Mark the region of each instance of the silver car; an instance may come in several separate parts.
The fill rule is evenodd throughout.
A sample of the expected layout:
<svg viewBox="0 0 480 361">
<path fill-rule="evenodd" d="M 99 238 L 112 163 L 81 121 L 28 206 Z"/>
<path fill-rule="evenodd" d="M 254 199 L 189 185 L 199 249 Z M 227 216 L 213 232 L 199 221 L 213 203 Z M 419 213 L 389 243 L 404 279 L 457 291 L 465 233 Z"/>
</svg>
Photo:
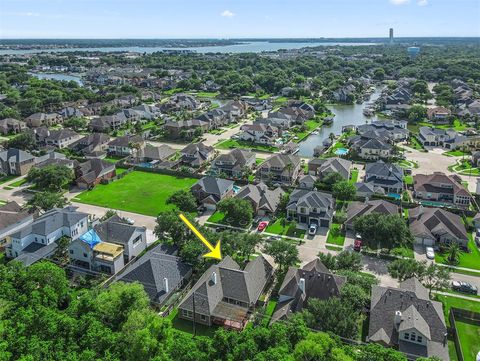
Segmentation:
<svg viewBox="0 0 480 361">
<path fill-rule="evenodd" d="M 426 253 L 426 257 L 433 260 L 435 257 L 435 255 L 433 247 L 426 247 L 425 249 Z"/>
</svg>

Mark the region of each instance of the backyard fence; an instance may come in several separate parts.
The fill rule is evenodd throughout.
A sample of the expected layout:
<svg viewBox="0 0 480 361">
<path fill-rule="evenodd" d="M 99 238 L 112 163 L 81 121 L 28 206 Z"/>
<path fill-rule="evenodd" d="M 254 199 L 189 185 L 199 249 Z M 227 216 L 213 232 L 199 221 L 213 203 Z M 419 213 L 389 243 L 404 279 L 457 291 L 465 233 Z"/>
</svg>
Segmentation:
<svg viewBox="0 0 480 361">
<path fill-rule="evenodd" d="M 450 330 L 453 335 L 453 339 L 458 360 L 459 361 L 464 361 L 465 359 L 462 349 L 456 323 L 457 320 L 467 320 L 474 323 L 480 327 L 480 313 L 476 312 L 452 307 L 449 314 L 450 326 Z"/>
</svg>

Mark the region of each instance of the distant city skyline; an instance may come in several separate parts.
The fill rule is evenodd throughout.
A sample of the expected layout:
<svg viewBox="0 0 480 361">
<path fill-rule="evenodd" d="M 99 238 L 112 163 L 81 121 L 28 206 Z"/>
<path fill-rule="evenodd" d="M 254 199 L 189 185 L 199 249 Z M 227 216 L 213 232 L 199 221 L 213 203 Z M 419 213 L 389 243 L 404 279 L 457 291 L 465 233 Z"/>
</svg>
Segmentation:
<svg viewBox="0 0 480 361">
<path fill-rule="evenodd" d="M 334 38 L 389 37 L 389 28 L 394 28 L 395 38 L 408 37 L 480 37 L 480 1 L 476 0 L 304 0 L 89 0 L 0 0 L 0 38 L 254 38 L 316 38 L 323 37 Z"/>
</svg>

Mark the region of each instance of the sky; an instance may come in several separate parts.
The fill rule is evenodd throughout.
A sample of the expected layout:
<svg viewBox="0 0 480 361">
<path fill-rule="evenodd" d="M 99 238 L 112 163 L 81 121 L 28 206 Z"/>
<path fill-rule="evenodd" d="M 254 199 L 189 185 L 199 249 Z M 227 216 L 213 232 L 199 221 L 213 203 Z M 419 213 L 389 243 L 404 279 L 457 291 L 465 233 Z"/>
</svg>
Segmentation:
<svg viewBox="0 0 480 361">
<path fill-rule="evenodd" d="M 480 36 L 480 0 L 0 0 L 0 38 L 239 38 L 258 37 L 269 38 L 368 37 L 388 37 L 388 28 L 393 27 L 396 37 L 447 36 Z"/>
</svg>

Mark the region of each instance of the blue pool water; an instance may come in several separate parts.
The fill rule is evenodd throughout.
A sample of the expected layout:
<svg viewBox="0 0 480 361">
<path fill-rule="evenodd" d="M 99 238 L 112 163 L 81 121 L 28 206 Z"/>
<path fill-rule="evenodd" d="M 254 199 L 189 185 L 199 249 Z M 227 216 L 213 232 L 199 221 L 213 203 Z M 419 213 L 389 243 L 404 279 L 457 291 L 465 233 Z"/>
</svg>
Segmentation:
<svg viewBox="0 0 480 361">
<path fill-rule="evenodd" d="M 401 195 L 400 194 L 392 193 L 388 193 L 387 196 L 390 197 L 394 198 L 395 199 L 400 199 L 401 197 Z"/>
<path fill-rule="evenodd" d="M 336 155 L 344 155 L 348 154 L 348 149 L 344 148 L 338 148 L 335 152 Z"/>
<path fill-rule="evenodd" d="M 147 168 L 151 168 L 154 166 L 150 163 L 139 163 L 138 166 L 140 167 Z"/>
<path fill-rule="evenodd" d="M 235 194 L 239 192 L 241 188 L 241 187 L 234 185 L 233 188 L 233 190 Z"/>
</svg>

